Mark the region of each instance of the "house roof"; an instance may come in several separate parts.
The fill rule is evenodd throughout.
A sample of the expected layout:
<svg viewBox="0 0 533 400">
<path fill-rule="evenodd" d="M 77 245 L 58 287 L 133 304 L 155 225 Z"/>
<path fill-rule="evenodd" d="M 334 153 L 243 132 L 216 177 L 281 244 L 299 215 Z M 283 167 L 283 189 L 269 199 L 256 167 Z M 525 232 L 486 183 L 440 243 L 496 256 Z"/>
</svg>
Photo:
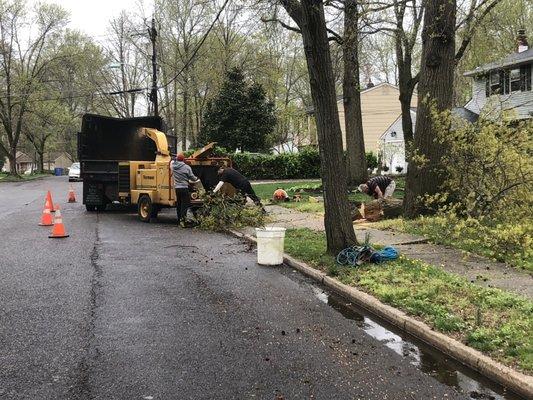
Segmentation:
<svg viewBox="0 0 533 400">
<path fill-rule="evenodd" d="M 16 156 L 16 162 L 19 163 L 32 163 L 33 161 L 34 160 L 25 153 L 21 151 L 17 151 Z"/>
<path fill-rule="evenodd" d="M 71 159 L 70 155 L 67 152 L 63 151 L 56 152 L 58 151 L 54 152 L 49 152 L 44 154 L 43 157 L 46 163 L 47 162 L 54 162 L 61 157 L 64 156 L 67 158 Z"/>
<path fill-rule="evenodd" d="M 471 123 L 475 122 L 479 119 L 479 115 L 472 111 L 463 107 L 456 107 L 452 109 L 452 114 L 460 117 L 466 120 Z M 402 117 L 401 113 L 396 120 L 380 135 L 379 140 L 383 140 L 386 135 L 392 126 L 394 126 Z M 411 107 L 411 113 L 416 116 L 417 111 L 417 107 Z M 413 127 L 414 130 L 414 124 Z"/>
<path fill-rule="evenodd" d="M 500 60 L 482 65 L 473 70 L 464 73 L 464 76 L 473 76 L 489 72 L 493 70 L 515 66 L 517 66 L 531 62 L 533 62 L 533 48 L 524 51 L 519 53 L 513 53 Z"/>
<path fill-rule="evenodd" d="M 479 115 L 472 111 L 464 107 L 456 107 L 452 109 L 452 114 L 456 115 L 466 120 L 471 123 L 475 122 L 479 119 Z"/>
<path fill-rule="evenodd" d="M 367 88 L 363 89 L 360 93 L 361 95 L 372 91 L 385 86 L 388 86 L 393 88 L 399 90 L 399 87 L 394 85 L 387 82 L 382 82 L 378 84 L 369 88 Z M 314 112 L 314 106 L 310 106 L 306 108 L 306 113 L 309 114 L 313 114 Z M 337 102 L 341 101 L 345 98 L 344 97 L 343 95 L 339 95 L 338 97 L 337 95 Z"/>
</svg>

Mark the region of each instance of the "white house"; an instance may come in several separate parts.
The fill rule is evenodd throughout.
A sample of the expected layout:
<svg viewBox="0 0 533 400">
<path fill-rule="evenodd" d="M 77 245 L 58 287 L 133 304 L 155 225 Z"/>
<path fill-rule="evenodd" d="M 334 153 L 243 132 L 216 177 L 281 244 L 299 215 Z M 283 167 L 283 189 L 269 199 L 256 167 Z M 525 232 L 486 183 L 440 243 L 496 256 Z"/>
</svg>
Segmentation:
<svg viewBox="0 0 533 400">
<path fill-rule="evenodd" d="M 473 78 L 473 85 L 472 98 L 464 107 L 477 114 L 485 112 L 492 115 L 496 111 L 506 112 L 510 118 L 523 119 L 533 118 L 533 96 L 532 85 L 533 63 L 533 49 L 530 49 L 523 29 L 518 32 L 518 42 L 517 51 L 500 60 L 480 66 L 473 70 L 465 73 L 465 76 Z"/>
<path fill-rule="evenodd" d="M 382 165 L 388 167 L 388 173 L 402 173 L 406 172 L 407 166 L 405 159 L 405 153 L 404 138 L 402 124 L 402 116 L 400 115 L 386 130 L 379 138 L 379 145 L 381 156 Z M 411 117 L 414 127 L 416 123 L 416 108 L 411 106 Z"/>
</svg>

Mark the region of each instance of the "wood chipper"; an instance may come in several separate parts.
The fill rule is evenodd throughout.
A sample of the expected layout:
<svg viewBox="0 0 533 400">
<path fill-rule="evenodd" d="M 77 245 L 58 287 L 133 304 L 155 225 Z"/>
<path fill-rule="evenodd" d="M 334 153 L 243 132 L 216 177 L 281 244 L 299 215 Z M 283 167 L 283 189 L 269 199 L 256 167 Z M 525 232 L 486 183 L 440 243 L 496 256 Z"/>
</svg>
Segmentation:
<svg viewBox="0 0 533 400">
<path fill-rule="evenodd" d="M 133 161 L 120 163 L 119 168 L 129 168 L 130 174 L 130 192 L 120 192 L 119 196 L 125 200 L 129 197 L 129 203 L 138 205 L 138 216 L 141 221 L 149 222 L 151 218 L 156 218 L 160 208 L 176 206 L 176 199 L 171 168 L 171 157 L 167 149 L 166 137 L 162 132 L 149 128 L 142 128 L 143 134 L 155 141 L 158 150 L 155 161 L 150 163 Z M 217 171 L 220 165 L 231 166 L 231 159 L 211 156 L 215 142 L 210 144 L 197 151 L 190 157 L 185 159 L 185 163 L 191 166 L 194 174 L 200 179 L 200 184 L 190 185 L 191 201 L 191 207 L 200 207 L 203 202 L 202 197 L 205 192 L 213 189 L 218 182 Z"/>
<path fill-rule="evenodd" d="M 162 133 L 162 124 L 160 118 L 150 117 L 119 119 L 87 114 L 83 118 L 82 131 L 79 135 L 79 145 L 78 150 L 81 167 L 81 176 L 83 180 L 83 201 L 88 211 L 101 210 L 111 203 L 137 206 L 139 220 L 146 222 L 155 217 L 162 208 L 177 206 L 170 164 L 172 160 L 169 139 L 175 139 Z M 201 207 L 203 193 L 213 189 L 218 182 L 217 171 L 220 165 L 231 166 L 231 159 L 222 157 L 212 157 L 214 142 L 197 151 L 186 160 L 201 183 L 190 187 L 192 207 Z"/>
</svg>

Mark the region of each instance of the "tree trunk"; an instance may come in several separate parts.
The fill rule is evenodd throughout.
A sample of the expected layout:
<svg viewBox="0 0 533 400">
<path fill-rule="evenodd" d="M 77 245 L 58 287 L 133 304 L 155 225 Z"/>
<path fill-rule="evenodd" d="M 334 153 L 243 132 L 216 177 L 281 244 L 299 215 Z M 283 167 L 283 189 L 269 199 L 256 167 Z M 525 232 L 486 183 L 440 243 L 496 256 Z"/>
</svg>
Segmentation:
<svg viewBox="0 0 533 400">
<path fill-rule="evenodd" d="M 408 169 L 406 184 L 406 194 L 404 204 L 406 217 L 413 218 L 427 211 L 422 200 L 422 196 L 435 194 L 438 190 L 443 179 L 440 161 L 445 150 L 436 140 L 436 134 L 431 117 L 431 110 L 433 105 L 438 112 L 452 108 L 453 94 L 453 81 L 454 75 L 456 4 L 456 0 L 449 0 L 444 2 L 427 1 L 422 38 L 423 42 L 419 85 L 418 89 L 419 95 L 416 126 L 413 147 L 417 155 L 416 160 L 412 159 Z"/>
<path fill-rule="evenodd" d="M 353 226 L 351 221 L 350 208 L 348 200 L 346 172 L 345 168 L 339 168 L 343 163 L 342 139 L 336 99 L 335 86 L 323 6 L 322 1 L 310 0 L 293 1 L 289 0 L 282 0 L 282 4 L 301 29 L 305 53 L 310 80 L 311 93 L 316 112 L 316 118 L 321 165 L 321 172 L 324 195 L 325 217 L 324 219 L 328 253 L 335 254 L 344 248 L 357 243 Z"/>
<path fill-rule="evenodd" d="M 38 165 L 39 173 L 44 173 L 44 146 L 45 148 L 44 141 L 43 142 L 41 147 L 36 151 L 38 155 Z"/>
<path fill-rule="evenodd" d="M 347 175 L 348 183 L 352 185 L 367 181 L 367 170 L 361 108 L 359 67 L 358 50 L 358 19 L 357 0 L 345 0 L 345 7 L 344 24 L 345 28 L 343 48 L 344 69 L 343 88 L 345 119 L 346 145 L 347 153 Z"/>
<path fill-rule="evenodd" d="M 188 129 L 188 90 L 185 83 L 185 85 L 183 93 L 183 100 L 182 129 L 182 149 L 184 152 L 187 148 L 187 140 L 188 132 L 187 127 Z"/>
<path fill-rule="evenodd" d="M 18 174 L 16 163 L 16 147 L 11 147 L 8 156 L 7 154 L 9 161 L 9 167 L 10 167 L 9 171 L 10 175 L 17 176 Z"/>
<path fill-rule="evenodd" d="M 414 89 L 414 85 L 411 84 L 412 79 L 409 66 L 409 71 L 400 71 L 399 89 L 400 93 L 399 99 L 401 104 L 402 128 L 406 153 L 407 154 L 413 142 L 413 124 L 411 114 L 411 103 Z"/>
</svg>

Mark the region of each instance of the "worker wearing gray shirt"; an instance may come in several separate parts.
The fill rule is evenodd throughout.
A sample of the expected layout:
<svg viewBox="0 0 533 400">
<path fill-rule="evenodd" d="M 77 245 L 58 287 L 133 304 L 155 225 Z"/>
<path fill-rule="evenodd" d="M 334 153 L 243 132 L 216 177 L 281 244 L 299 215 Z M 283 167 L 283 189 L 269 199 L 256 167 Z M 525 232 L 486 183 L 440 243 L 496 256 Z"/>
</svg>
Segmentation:
<svg viewBox="0 0 533 400">
<path fill-rule="evenodd" d="M 182 222 L 186 228 L 187 227 L 186 218 L 187 211 L 191 205 L 190 201 L 189 184 L 197 182 L 198 178 L 193 173 L 191 167 L 184 162 L 185 158 L 181 152 L 171 164 L 171 168 L 173 176 L 174 185 L 176 196 L 176 208 L 178 224 L 180 226 Z"/>
</svg>

